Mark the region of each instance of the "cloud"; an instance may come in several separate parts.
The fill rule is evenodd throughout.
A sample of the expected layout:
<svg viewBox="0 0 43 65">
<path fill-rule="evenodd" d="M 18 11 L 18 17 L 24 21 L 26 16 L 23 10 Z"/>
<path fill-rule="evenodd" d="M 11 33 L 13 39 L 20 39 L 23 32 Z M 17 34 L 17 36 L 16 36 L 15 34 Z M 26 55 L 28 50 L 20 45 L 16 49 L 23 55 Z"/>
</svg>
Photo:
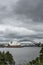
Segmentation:
<svg viewBox="0 0 43 65">
<path fill-rule="evenodd" d="M 33 20 L 38 22 L 39 21 L 43 21 L 43 0 L 19 0 L 16 7 L 16 14 L 20 16 L 26 16 L 28 18 L 32 18 Z"/>
<path fill-rule="evenodd" d="M 31 35 L 36 34 L 36 32 L 32 30 L 27 29 L 22 27 L 16 27 L 12 26 L 8 25 L 10 26 L 6 25 L 0 25 L 0 32 L 3 32 L 7 34 L 8 32 L 8 34 L 11 33 L 17 33 L 17 34 L 22 36 L 25 35 Z M 25 34 L 24 35 L 24 33 L 25 33 Z"/>
<path fill-rule="evenodd" d="M 42 38 L 43 40 L 43 0 L 0 0 L 0 41 L 6 41 L 13 40 L 22 41 L 26 41 L 33 40 L 33 41 L 37 39 L 38 41 L 40 40 L 40 42 Z M 38 39 L 39 39 L 39 40 L 38 40 Z"/>
<path fill-rule="evenodd" d="M 8 25 L 10 26 L 6 25 L 0 25 L 0 38 L 3 40 L 9 40 L 18 39 L 22 38 L 21 39 L 31 36 L 29 35 L 34 35 L 38 33 L 33 30 L 30 30 L 26 28 L 22 27 L 16 27 L 12 26 Z"/>
</svg>

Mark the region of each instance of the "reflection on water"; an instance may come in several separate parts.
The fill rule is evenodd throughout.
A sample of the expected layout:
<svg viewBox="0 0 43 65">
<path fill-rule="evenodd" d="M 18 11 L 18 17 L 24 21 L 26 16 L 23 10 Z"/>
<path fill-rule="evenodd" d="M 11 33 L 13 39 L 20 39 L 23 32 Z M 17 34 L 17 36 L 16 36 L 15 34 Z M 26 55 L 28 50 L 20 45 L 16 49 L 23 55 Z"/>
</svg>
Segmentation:
<svg viewBox="0 0 43 65">
<path fill-rule="evenodd" d="M 8 51 L 12 54 L 14 59 L 16 63 L 17 64 L 22 62 L 29 61 L 33 59 L 39 55 L 40 47 L 25 47 L 23 48 L 0 48 L 0 51 L 6 51 L 4 52 Z"/>
</svg>

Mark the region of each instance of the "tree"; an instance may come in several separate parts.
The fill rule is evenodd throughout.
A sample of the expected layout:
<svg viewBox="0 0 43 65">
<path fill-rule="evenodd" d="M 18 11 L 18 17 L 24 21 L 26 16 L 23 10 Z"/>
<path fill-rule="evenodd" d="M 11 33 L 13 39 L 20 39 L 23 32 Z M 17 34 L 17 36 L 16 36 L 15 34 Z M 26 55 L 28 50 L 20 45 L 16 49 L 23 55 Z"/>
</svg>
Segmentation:
<svg viewBox="0 0 43 65">
<path fill-rule="evenodd" d="M 40 51 L 40 55 L 41 53 L 43 56 L 43 46 Z"/>
<path fill-rule="evenodd" d="M 10 51 L 6 52 L 6 58 L 7 62 L 11 65 L 14 63 L 15 65 L 15 62 L 12 55 L 8 52 Z"/>
<path fill-rule="evenodd" d="M 43 63 L 43 46 L 40 51 L 40 62 Z"/>
<path fill-rule="evenodd" d="M 8 52 L 4 53 L 6 52 L 0 52 L 0 65 L 11 65 L 15 64 L 15 62 L 12 55 Z"/>
<path fill-rule="evenodd" d="M 32 65 L 32 62 L 30 60 L 29 65 Z"/>
</svg>

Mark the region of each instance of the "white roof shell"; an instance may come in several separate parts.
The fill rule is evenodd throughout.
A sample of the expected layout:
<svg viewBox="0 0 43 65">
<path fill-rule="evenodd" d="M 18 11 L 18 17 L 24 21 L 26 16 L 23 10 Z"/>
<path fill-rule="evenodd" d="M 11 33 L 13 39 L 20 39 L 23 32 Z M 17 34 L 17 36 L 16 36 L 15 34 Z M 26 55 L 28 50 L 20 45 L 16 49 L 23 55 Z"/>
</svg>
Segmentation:
<svg viewBox="0 0 43 65">
<path fill-rule="evenodd" d="M 11 46 L 21 45 L 19 42 L 15 41 L 11 42 L 13 43 L 9 42 L 10 47 Z"/>
</svg>

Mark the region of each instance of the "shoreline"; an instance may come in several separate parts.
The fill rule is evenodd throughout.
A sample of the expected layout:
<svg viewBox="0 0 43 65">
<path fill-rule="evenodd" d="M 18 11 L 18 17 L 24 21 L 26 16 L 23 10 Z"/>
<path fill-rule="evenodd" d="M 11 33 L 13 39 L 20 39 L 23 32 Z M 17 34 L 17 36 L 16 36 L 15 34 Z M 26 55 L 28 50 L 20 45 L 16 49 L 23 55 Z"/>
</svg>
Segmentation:
<svg viewBox="0 0 43 65">
<path fill-rule="evenodd" d="M 2 47 L 1 45 L 0 48 L 24 48 L 24 47 L 39 47 L 39 46 L 4 46 Z M 40 46 L 40 47 L 42 47 Z"/>
</svg>

